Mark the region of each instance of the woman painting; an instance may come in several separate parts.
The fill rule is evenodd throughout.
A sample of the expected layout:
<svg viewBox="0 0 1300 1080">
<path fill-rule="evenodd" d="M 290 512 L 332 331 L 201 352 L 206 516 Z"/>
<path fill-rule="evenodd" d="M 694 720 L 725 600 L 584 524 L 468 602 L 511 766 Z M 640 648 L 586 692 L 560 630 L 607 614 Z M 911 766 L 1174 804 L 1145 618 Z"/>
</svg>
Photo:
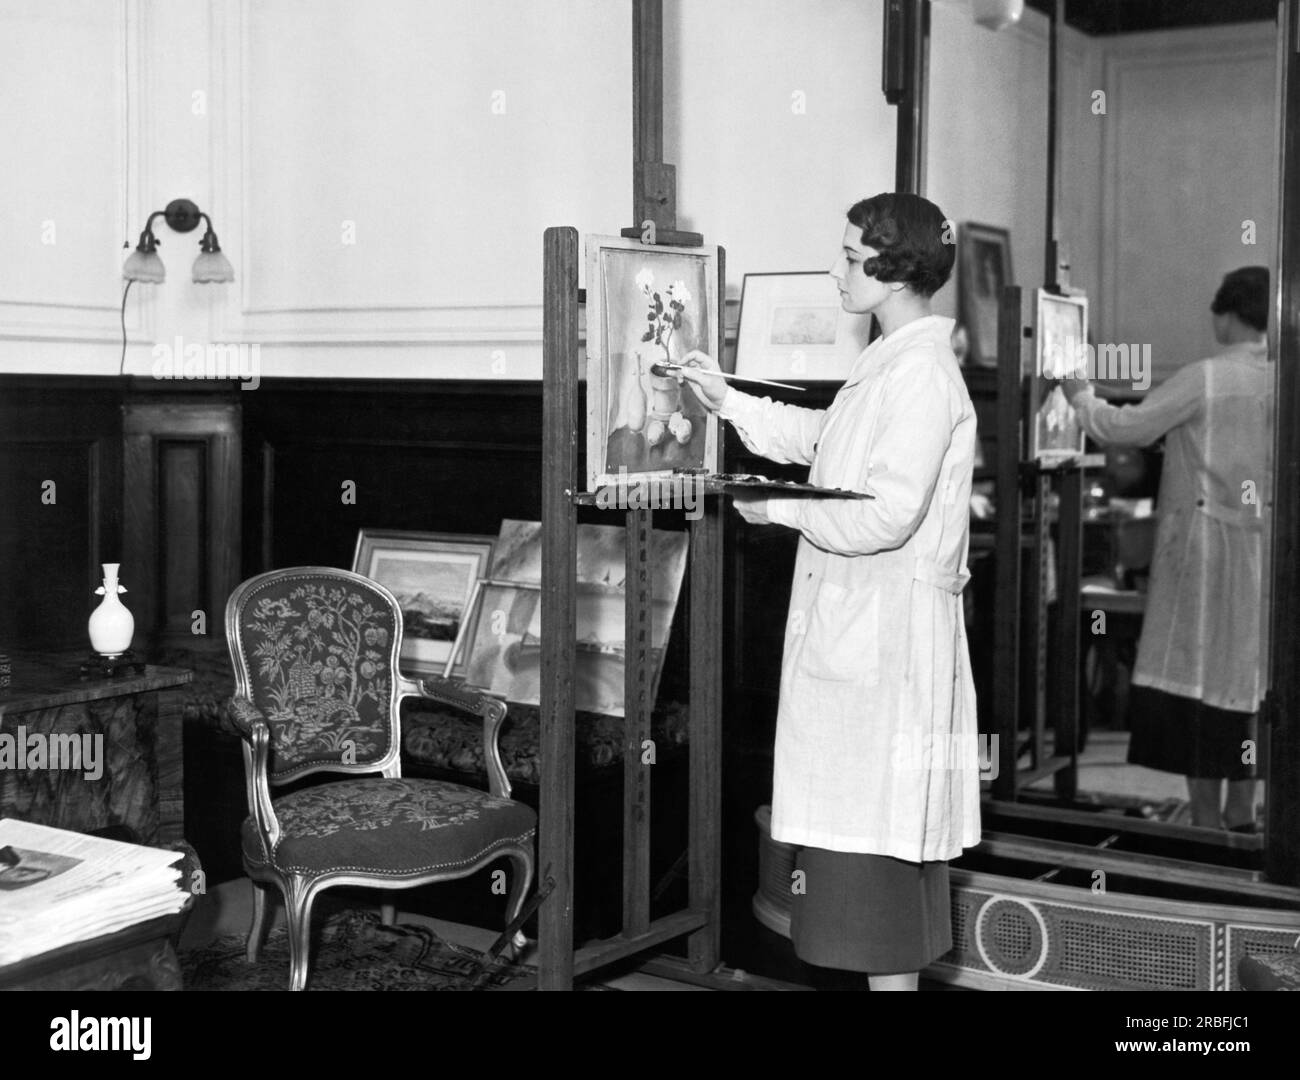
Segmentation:
<svg viewBox="0 0 1300 1080">
<path fill-rule="evenodd" d="M 1266 567 L 1271 475 L 1273 379 L 1267 357 L 1268 269 L 1247 266 L 1226 275 L 1211 305 L 1216 338 L 1224 350 L 1212 358 L 1185 365 L 1137 404 L 1116 407 L 1097 398 L 1086 380 L 1067 380 L 1063 385 L 1086 431 L 1102 445 L 1117 447 L 1145 446 L 1165 435 L 1165 454 L 1158 503 L 1159 518 L 1148 599 L 1132 681 L 1129 762 L 1187 776 L 1193 825 L 1244 832 L 1255 832 L 1256 714 L 1263 691 L 1261 633 L 1267 617 Z"/>
<path fill-rule="evenodd" d="M 967 580 L 968 514 L 977 431 L 974 412 L 950 344 L 954 321 L 931 314 L 931 298 L 950 275 L 955 255 L 939 207 L 916 195 L 883 193 L 852 206 L 832 270 L 846 312 L 875 314 L 884 334 L 861 354 L 828 410 L 813 410 L 749 396 L 710 374 L 718 365 L 703 353 L 690 353 L 683 376 L 707 406 L 731 422 L 750 449 L 777 462 L 811 465 L 811 483 L 866 492 L 870 499 L 735 496 L 736 507 L 747 521 L 791 527 L 801 533 L 785 637 L 775 753 L 772 836 L 799 847 L 791 928 L 796 953 L 811 964 L 868 973 L 871 989 L 915 990 L 919 971 L 952 947 L 947 861 L 979 841 L 979 785 L 975 702 L 960 595 Z"/>
</svg>

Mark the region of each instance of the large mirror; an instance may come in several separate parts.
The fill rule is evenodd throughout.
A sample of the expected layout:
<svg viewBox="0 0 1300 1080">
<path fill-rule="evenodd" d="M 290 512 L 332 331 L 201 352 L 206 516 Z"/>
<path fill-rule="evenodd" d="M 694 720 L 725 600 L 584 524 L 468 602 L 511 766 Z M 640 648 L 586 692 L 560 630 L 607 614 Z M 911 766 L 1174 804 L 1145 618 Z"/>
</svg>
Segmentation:
<svg viewBox="0 0 1300 1080">
<path fill-rule="evenodd" d="M 1013 281 L 1030 292 L 1055 279 L 1045 268 L 1052 220 L 1068 255 L 1068 286 L 1086 297 L 1096 399 L 1118 406 L 1160 402 L 1160 417 L 1098 411 L 1083 486 L 1079 755 L 1070 804 L 1151 822 L 1246 855 L 1262 848 L 1267 752 L 1255 714 L 1266 684 L 1268 545 L 1276 336 L 1265 332 L 1277 283 L 1280 98 L 1278 14 L 1274 0 L 1212 4 L 1070 0 L 1059 42 L 1059 203 L 1048 213 L 1049 0 L 1029 3 L 1020 22 L 996 32 L 972 26 L 970 4 L 937 0 L 932 6 L 930 67 L 965 70 L 978 93 L 961 93 L 962 79 L 937 80 L 929 109 L 926 192 L 955 221 L 992 230 L 973 234 L 987 246 L 1006 230 Z M 992 557 L 974 529 L 973 652 L 979 669 L 981 631 L 992 636 L 991 589 L 979 589 L 980 563 Z M 1017 798 L 1061 807 L 1056 777 L 1021 760 L 1027 779 Z M 946 299 L 960 324 L 967 315 L 960 281 Z M 987 490 L 994 514 L 1007 512 L 1010 500 Z M 972 395 L 993 380 L 972 378 Z M 981 407 L 981 423 L 992 423 L 993 409 Z"/>
</svg>

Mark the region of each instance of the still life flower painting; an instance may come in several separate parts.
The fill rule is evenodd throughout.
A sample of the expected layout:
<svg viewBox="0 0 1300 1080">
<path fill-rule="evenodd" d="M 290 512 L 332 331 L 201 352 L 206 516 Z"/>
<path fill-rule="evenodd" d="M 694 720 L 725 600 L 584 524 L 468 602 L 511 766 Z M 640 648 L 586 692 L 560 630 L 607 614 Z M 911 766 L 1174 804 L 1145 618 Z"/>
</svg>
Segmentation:
<svg viewBox="0 0 1300 1080">
<path fill-rule="evenodd" d="M 717 326 L 717 248 L 659 248 L 620 238 L 594 237 L 588 239 L 588 490 L 619 481 L 619 476 L 661 476 L 683 468 L 717 473 L 717 423 L 687 385 L 682 385 L 664 365 L 679 364 L 695 348 L 719 357 Z"/>
</svg>

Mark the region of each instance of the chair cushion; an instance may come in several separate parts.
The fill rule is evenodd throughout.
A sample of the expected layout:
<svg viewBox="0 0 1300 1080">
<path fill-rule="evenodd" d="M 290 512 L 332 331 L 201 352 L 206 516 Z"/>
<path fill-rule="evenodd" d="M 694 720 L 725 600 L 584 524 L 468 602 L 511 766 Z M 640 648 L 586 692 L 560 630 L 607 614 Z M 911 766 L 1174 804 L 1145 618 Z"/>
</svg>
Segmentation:
<svg viewBox="0 0 1300 1080">
<path fill-rule="evenodd" d="M 536 828 L 536 813 L 526 805 L 460 785 L 427 779 L 366 777 L 319 785 L 294 792 L 272 801 L 282 830 L 273 861 L 281 870 L 312 874 L 335 870 L 404 876 L 470 867 L 496 848 L 511 843 L 530 843 Z M 267 862 L 254 820 L 250 816 L 242 826 L 243 855 L 253 867 Z"/>
</svg>

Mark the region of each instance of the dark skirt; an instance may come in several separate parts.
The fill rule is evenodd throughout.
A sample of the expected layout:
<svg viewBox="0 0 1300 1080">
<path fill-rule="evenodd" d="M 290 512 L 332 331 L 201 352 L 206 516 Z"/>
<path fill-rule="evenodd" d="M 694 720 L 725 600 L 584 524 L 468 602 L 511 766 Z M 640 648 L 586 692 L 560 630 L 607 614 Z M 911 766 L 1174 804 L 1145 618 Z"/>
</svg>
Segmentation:
<svg viewBox="0 0 1300 1080">
<path fill-rule="evenodd" d="M 839 852 L 816 848 L 802 848 L 796 856 L 796 868 L 804 872 L 803 891 L 793 895 L 791 934 L 796 954 L 808 964 L 879 975 L 919 972 L 953 947 L 947 862 L 913 863 L 878 855 Z"/>
<path fill-rule="evenodd" d="M 1243 764 L 1243 742 L 1249 741 L 1257 747 L 1256 714 L 1220 709 L 1196 699 L 1179 696 L 1149 687 L 1134 685 L 1131 690 L 1129 715 L 1131 734 L 1128 752 L 1129 763 L 1199 779 L 1249 780 L 1258 776 L 1256 763 Z"/>
</svg>

